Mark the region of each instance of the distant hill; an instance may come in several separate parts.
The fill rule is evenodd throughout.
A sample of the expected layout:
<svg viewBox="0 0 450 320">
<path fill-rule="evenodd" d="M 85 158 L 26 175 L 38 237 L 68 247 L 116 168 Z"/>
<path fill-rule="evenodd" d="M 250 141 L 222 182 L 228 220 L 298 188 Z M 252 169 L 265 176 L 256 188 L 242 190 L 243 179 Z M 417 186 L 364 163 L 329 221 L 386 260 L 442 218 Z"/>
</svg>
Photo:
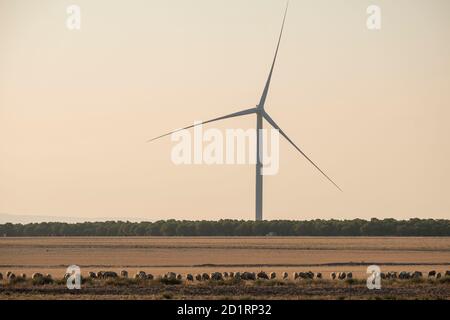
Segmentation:
<svg viewBox="0 0 450 320">
<path fill-rule="evenodd" d="M 35 215 L 24 215 L 16 214 L 0 213 L 0 224 L 12 223 L 15 224 L 24 224 L 35 223 L 50 222 L 75 223 L 91 222 L 100 221 L 119 220 L 139 222 L 145 219 L 133 218 L 109 217 L 90 218 L 74 217 L 55 216 Z"/>
</svg>

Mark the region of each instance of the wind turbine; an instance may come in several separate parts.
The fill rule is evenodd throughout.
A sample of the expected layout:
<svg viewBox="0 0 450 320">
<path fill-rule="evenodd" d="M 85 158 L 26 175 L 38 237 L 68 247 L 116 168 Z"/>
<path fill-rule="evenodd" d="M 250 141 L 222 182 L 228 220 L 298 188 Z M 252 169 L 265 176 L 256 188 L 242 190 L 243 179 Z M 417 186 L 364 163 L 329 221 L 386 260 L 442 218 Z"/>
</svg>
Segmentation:
<svg viewBox="0 0 450 320">
<path fill-rule="evenodd" d="M 281 135 L 302 155 L 327 179 L 336 187 L 341 191 L 342 191 L 340 187 L 323 171 L 298 147 L 269 115 L 264 108 L 270 85 L 271 80 L 275 65 L 282 36 L 288 8 L 288 3 L 286 7 L 275 53 L 268 77 L 260 100 L 257 106 L 253 108 L 247 109 L 233 113 L 189 126 L 164 134 L 149 140 L 147 142 L 153 141 L 172 134 L 179 131 L 189 129 L 196 126 L 231 118 L 254 114 L 257 116 L 257 121 L 256 125 L 257 129 L 256 175 L 256 200 L 255 204 L 256 218 L 255 216 L 256 221 L 262 221 L 263 205 L 263 184 L 262 167 L 263 165 L 261 160 L 263 152 L 262 151 L 263 142 L 262 140 L 263 118 L 274 128 L 278 130 Z"/>
</svg>

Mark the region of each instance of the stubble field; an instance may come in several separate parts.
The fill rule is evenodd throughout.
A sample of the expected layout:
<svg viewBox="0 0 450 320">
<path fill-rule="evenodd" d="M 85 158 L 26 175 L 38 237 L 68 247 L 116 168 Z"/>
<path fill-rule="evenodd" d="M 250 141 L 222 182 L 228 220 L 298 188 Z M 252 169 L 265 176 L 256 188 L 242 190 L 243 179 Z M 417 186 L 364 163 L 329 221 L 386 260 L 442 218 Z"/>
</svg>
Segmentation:
<svg viewBox="0 0 450 320">
<path fill-rule="evenodd" d="M 32 238 L 0 238 L 0 271 L 4 276 L 8 270 L 17 274 L 26 273 L 29 277 L 33 272 L 49 273 L 55 278 L 62 278 L 68 265 L 78 265 L 85 276 L 91 271 L 108 270 L 119 272 L 125 269 L 132 275 L 141 270 L 157 276 L 170 271 L 183 274 L 221 271 L 259 271 L 276 272 L 278 276 L 287 271 L 291 279 L 293 272 L 308 271 L 321 272 L 327 280 L 331 272 L 352 272 L 355 278 L 362 280 L 350 285 L 329 280 L 306 282 L 288 281 L 287 285 L 274 284 L 270 286 L 263 284 L 255 291 L 255 284 L 241 286 L 208 286 L 204 283 L 174 286 L 132 284 L 120 287 L 95 284 L 80 290 L 79 298 L 161 298 L 166 291 L 173 291 L 167 297 L 180 298 L 254 297 L 265 298 L 368 298 L 381 295 L 397 298 L 450 298 L 450 285 L 446 282 L 422 281 L 406 285 L 402 283 L 387 283 L 379 293 L 369 292 L 365 285 L 367 265 L 379 265 L 382 271 L 420 271 L 427 274 L 431 269 L 443 273 L 450 268 L 450 238 L 414 238 L 298 237 L 241 237 L 229 238 L 207 237 L 186 238 L 144 237 L 60 237 Z M 68 293 L 63 286 L 55 286 L 27 289 L 25 285 L 15 287 L 2 283 L 0 298 L 62 298 Z"/>
</svg>

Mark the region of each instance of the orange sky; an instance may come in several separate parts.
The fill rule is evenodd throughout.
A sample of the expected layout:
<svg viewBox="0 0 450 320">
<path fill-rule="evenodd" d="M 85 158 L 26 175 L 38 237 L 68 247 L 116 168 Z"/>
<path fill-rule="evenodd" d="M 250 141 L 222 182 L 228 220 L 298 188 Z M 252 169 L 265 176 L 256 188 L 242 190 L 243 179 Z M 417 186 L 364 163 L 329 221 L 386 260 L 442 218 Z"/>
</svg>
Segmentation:
<svg viewBox="0 0 450 320">
<path fill-rule="evenodd" d="M 171 218 L 184 219 L 254 218 L 254 165 L 227 166 L 175 166 L 169 158 L 173 143 L 168 138 L 148 144 L 147 139 L 185 125 L 255 106 L 259 100 L 275 48 L 285 2 L 274 0 L 110 1 L 0 0 L 0 213 L 82 217 L 134 217 L 154 220 Z M 266 108 L 288 135 L 341 186 L 344 192 L 340 193 L 283 140 L 280 145 L 280 172 L 264 179 L 264 218 L 271 219 L 421 217 L 450 218 L 450 35 L 450 2 L 446 0 L 407 0 L 385 1 L 341 0 L 292 0 Z M 366 7 L 377 3 L 382 9 L 382 30 L 369 32 L 366 27 Z M 65 27 L 66 7 L 70 4 L 80 5 L 82 14 L 81 31 L 70 31 Z M 222 129 L 255 127 L 255 116 L 207 126 Z"/>
</svg>

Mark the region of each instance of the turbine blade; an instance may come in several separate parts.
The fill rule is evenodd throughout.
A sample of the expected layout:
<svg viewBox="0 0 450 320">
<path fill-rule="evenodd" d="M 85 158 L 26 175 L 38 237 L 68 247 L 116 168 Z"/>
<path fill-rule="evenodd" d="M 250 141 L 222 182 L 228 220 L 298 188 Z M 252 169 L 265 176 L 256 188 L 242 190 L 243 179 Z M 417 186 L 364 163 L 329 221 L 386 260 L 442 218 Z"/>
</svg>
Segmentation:
<svg viewBox="0 0 450 320">
<path fill-rule="evenodd" d="M 278 129 L 281 135 L 297 149 L 314 167 L 335 186 L 341 191 L 343 190 L 323 171 L 299 148 L 282 130 L 270 116 L 269 116 L 264 110 L 263 115 L 266 120 L 271 125 L 276 129 Z"/>
<path fill-rule="evenodd" d="M 209 123 L 226 119 L 236 117 L 242 116 L 254 113 L 258 110 L 255 108 L 250 108 L 252 109 L 248 109 L 237 112 L 227 115 L 209 120 L 205 121 L 189 126 L 179 129 L 170 132 L 159 136 L 149 140 L 146 142 L 150 142 L 158 139 L 172 134 L 173 133 L 179 132 L 179 131 L 188 129 L 201 125 Z"/>
<path fill-rule="evenodd" d="M 269 89 L 272 76 L 277 57 L 278 52 L 281 41 L 282 36 L 285 22 L 289 5 L 289 1 L 288 0 L 286 7 L 283 20 L 281 29 L 276 49 L 272 65 L 270 70 L 269 75 L 264 88 L 260 101 L 259 105 L 262 109 L 264 106 L 265 102 Z"/>
</svg>

